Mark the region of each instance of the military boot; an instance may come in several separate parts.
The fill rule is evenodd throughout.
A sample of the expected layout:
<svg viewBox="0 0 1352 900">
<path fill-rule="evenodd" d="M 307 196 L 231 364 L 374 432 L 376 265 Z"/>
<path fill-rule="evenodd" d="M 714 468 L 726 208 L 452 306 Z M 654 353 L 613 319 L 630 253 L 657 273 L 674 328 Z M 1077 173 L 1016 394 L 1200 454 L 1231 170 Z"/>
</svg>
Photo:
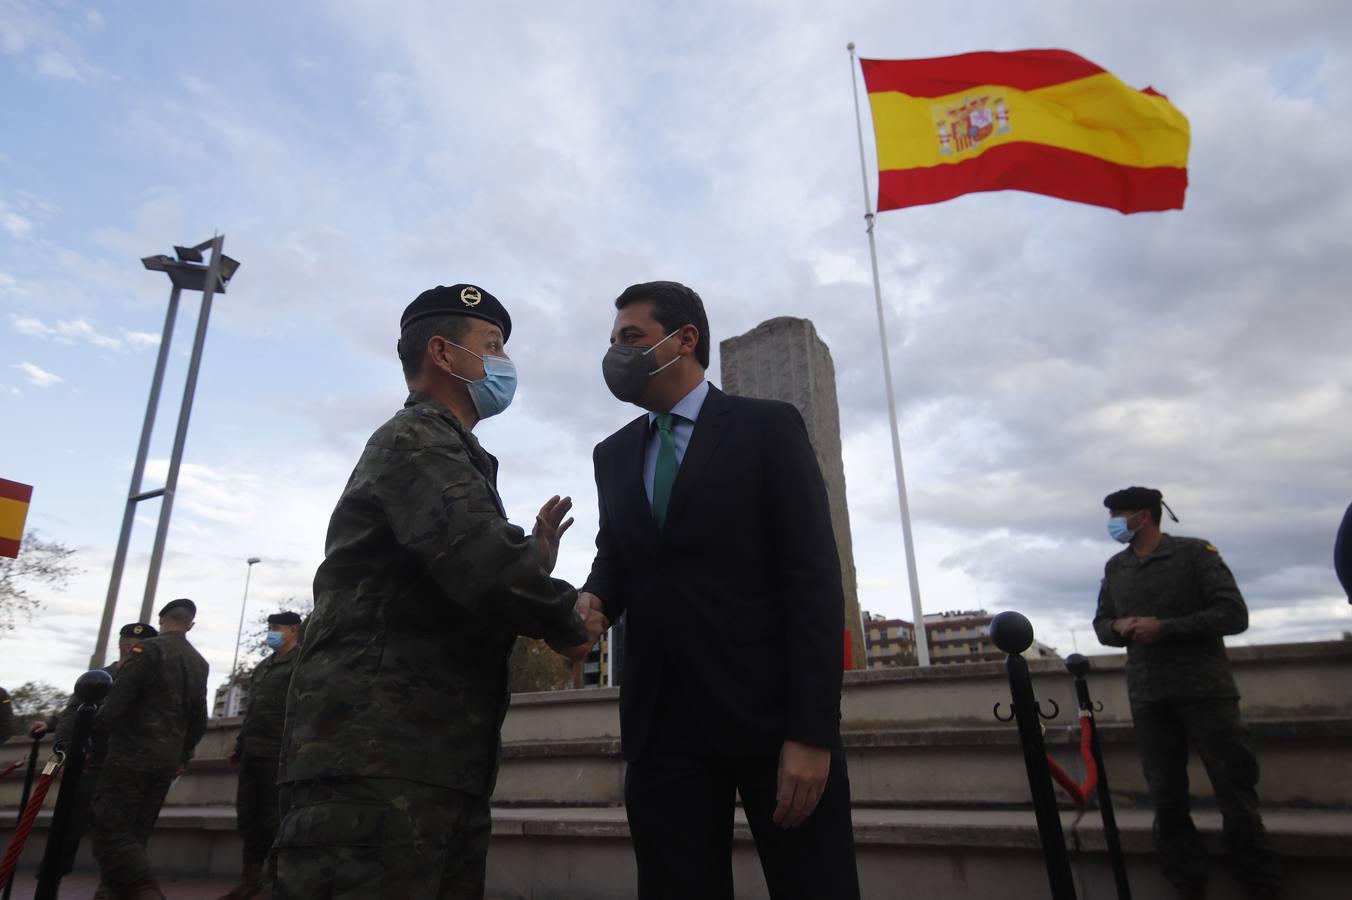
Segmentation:
<svg viewBox="0 0 1352 900">
<path fill-rule="evenodd" d="M 132 885 L 127 895 L 128 900 L 167 900 L 155 881 L 141 881 Z"/>
<path fill-rule="evenodd" d="M 260 864 L 246 862 L 243 866 L 240 884 L 223 896 L 218 900 L 247 900 L 255 895 L 260 885 L 262 878 L 262 868 Z"/>
</svg>

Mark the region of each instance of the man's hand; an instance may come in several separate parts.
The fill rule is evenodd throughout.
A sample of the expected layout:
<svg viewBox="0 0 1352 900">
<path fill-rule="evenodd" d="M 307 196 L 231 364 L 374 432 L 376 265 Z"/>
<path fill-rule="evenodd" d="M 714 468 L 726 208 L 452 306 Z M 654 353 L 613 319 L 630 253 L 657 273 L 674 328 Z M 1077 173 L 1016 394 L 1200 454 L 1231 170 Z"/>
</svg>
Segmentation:
<svg viewBox="0 0 1352 900">
<path fill-rule="evenodd" d="M 241 758 L 238 752 L 232 750 L 226 757 L 228 764 L 231 769 L 236 769 L 240 768 Z"/>
<path fill-rule="evenodd" d="M 1137 617 L 1127 617 L 1114 620 L 1111 625 L 1112 631 L 1127 640 L 1131 640 L 1131 632 L 1137 620 Z"/>
<path fill-rule="evenodd" d="M 1145 644 L 1154 643 L 1163 637 L 1161 620 L 1156 617 L 1138 617 L 1133 620 L 1129 633 L 1130 640 Z"/>
<path fill-rule="evenodd" d="M 46 722 L 42 721 L 35 721 L 30 724 L 28 732 L 31 739 L 38 739 L 47 734 L 49 730 Z"/>
<path fill-rule="evenodd" d="M 609 626 L 609 622 L 604 614 L 601 599 L 594 594 L 583 592 L 578 595 L 575 611 L 586 627 L 588 638 L 588 642 L 572 647 L 559 649 L 560 653 L 575 663 L 583 661 Z"/>
<path fill-rule="evenodd" d="M 552 573 L 557 560 L 559 544 L 562 537 L 574 522 L 573 518 L 565 518 L 573 505 L 570 497 L 560 497 L 556 495 L 544 504 L 537 516 L 533 532 L 537 542 L 536 546 L 542 566 L 547 573 Z"/>
<path fill-rule="evenodd" d="M 812 746 L 789 740 L 784 743 L 781 753 L 778 774 L 777 805 L 772 818 L 774 823 L 786 828 L 793 828 L 802 824 L 813 812 L 822 796 L 829 772 L 831 755 L 830 749 Z"/>
</svg>

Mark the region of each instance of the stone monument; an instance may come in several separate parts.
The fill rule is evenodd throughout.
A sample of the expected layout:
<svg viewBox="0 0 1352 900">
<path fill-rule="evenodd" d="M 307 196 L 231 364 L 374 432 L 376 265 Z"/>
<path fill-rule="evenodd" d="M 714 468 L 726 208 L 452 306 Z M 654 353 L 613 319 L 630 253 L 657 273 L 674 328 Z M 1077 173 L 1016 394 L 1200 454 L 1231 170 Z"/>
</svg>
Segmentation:
<svg viewBox="0 0 1352 900">
<path fill-rule="evenodd" d="M 839 415 L 833 363 L 830 352 L 808 319 L 780 317 L 765 322 L 746 333 L 720 342 L 722 388 L 728 393 L 749 397 L 780 400 L 793 404 L 802 414 L 825 481 L 842 572 L 846 625 L 851 637 L 851 667 L 868 668 L 859 609 L 840 437 Z"/>
</svg>

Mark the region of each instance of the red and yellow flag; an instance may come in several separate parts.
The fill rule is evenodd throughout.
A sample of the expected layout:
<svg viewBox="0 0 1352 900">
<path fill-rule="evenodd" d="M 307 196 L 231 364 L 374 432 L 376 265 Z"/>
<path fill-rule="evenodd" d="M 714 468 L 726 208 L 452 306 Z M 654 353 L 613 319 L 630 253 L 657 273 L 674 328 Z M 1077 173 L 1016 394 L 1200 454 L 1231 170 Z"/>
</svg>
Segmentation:
<svg viewBox="0 0 1352 900">
<path fill-rule="evenodd" d="M 940 202 L 966 193 L 1009 189 L 1020 190 L 1116 209 L 1124 213 L 1182 208 L 1187 185 L 1188 121 L 1165 97 L 1149 88 L 1138 92 L 1092 62 L 1064 50 L 1029 50 L 1012 52 L 982 52 L 922 60 L 860 60 L 873 116 L 879 167 L 878 211 Z"/>
<path fill-rule="evenodd" d="M 0 556 L 14 558 L 18 556 L 33 488 L 21 483 L 0 479 Z"/>
</svg>

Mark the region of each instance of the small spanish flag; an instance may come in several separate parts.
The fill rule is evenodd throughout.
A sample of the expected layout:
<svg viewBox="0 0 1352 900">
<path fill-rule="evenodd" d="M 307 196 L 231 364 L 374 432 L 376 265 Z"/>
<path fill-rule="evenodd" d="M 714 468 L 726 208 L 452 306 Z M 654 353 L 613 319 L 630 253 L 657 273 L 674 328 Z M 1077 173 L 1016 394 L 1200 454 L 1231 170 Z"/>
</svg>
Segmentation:
<svg viewBox="0 0 1352 900">
<path fill-rule="evenodd" d="M 1164 96 L 1149 88 L 1137 91 L 1085 58 L 1063 50 L 1030 50 L 1011 52 L 982 52 L 920 60 L 860 60 L 873 116 L 879 167 L 878 211 L 941 202 L 966 193 L 1014 189 L 1111 208 L 1124 213 L 1182 209 L 1187 185 L 1188 121 Z"/>
<path fill-rule="evenodd" d="M 32 487 L 21 483 L 0 479 L 0 557 L 17 558 L 19 552 L 32 493 Z"/>
</svg>

